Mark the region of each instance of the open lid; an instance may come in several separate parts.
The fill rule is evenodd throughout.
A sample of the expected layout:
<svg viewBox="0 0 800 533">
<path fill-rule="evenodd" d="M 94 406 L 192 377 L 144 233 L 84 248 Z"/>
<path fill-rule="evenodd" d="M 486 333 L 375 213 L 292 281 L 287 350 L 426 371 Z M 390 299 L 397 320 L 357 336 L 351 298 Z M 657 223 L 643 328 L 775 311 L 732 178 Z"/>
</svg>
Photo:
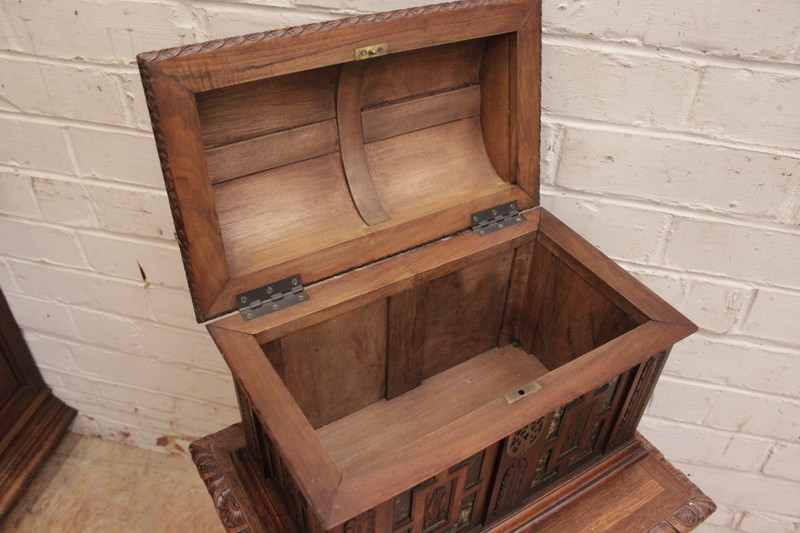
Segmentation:
<svg viewBox="0 0 800 533">
<path fill-rule="evenodd" d="M 470 214 L 517 200 L 520 209 L 538 205 L 540 82 L 540 2 L 536 0 L 467 0 L 326 22 L 140 54 L 138 60 L 177 233 L 198 322 L 237 309 L 237 295 L 298 274 L 309 284 L 470 227 Z"/>
</svg>

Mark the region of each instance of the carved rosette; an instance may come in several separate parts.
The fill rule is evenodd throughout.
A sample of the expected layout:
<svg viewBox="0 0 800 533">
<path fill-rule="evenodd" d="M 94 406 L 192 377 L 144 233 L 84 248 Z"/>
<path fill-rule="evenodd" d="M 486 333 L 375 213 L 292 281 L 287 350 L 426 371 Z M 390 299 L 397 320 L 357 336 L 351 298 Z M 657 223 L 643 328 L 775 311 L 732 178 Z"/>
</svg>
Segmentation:
<svg viewBox="0 0 800 533">
<path fill-rule="evenodd" d="M 228 533 L 249 533 L 252 531 L 238 505 L 227 481 L 222 474 L 219 466 L 212 452 L 205 441 L 201 440 L 192 444 L 190 448 L 192 458 L 211 496 L 221 521 Z"/>
</svg>

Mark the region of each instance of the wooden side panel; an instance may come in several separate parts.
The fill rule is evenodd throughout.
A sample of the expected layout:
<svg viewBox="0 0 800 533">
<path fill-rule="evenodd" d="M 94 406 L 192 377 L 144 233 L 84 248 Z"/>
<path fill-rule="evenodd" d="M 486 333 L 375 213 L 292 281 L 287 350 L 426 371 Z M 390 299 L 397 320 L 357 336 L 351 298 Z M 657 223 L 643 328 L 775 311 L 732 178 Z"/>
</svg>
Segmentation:
<svg viewBox="0 0 800 533">
<path fill-rule="evenodd" d="M 511 181 L 510 138 L 510 108 L 509 35 L 494 36 L 488 40 L 481 67 L 481 125 L 488 155 L 496 172 L 505 181 Z"/>
<path fill-rule="evenodd" d="M 517 508 L 568 475 L 602 454 L 623 400 L 626 396 L 630 373 L 636 373 L 635 368 L 619 375 L 594 390 L 582 395 L 545 416 L 525 426 L 502 441 L 496 476 L 488 509 L 486 523 L 490 523 Z"/>
<path fill-rule="evenodd" d="M 206 149 L 329 119 L 335 118 L 335 91 L 338 68 L 333 66 L 324 68 L 261 80 L 196 94 L 198 113 L 200 117 L 203 144 Z"/>
<path fill-rule="evenodd" d="M 381 300 L 302 331 L 288 335 L 281 340 L 282 379 L 312 426 L 316 428 L 331 422 L 378 401 L 384 397 L 386 388 L 386 340 L 387 300 Z"/>
<path fill-rule="evenodd" d="M 362 108 L 368 108 L 414 97 L 424 96 L 478 83 L 479 68 L 483 47 L 483 38 L 395 54 L 364 61 L 364 79 L 361 94 Z"/>
<path fill-rule="evenodd" d="M 388 341 L 387 346 L 387 389 L 386 398 L 391 399 L 412 389 L 422 383 L 422 364 L 424 357 L 426 314 L 428 294 L 428 284 L 424 284 L 389 297 Z"/>
<path fill-rule="evenodd" d="M 520 343 L 530 352 L 537 356 L 543 364 L 551 370 L 559 367 L 636 327 L 637 323 L 552 253 L 537 243 L 531 266 L 531 277 L 528 283 L 525 310 L 519 321 L 517 336 Z"/>
<path fill-rule="evenodd" d="M 513 255 L 512 251 L 501 254 L 497 257 L 434 280 L 430 283 L 426 305 L 426 319 L 423 367 L 423 380 L 469 359 L 496 346 L 502 317 Z"/>
</svg>

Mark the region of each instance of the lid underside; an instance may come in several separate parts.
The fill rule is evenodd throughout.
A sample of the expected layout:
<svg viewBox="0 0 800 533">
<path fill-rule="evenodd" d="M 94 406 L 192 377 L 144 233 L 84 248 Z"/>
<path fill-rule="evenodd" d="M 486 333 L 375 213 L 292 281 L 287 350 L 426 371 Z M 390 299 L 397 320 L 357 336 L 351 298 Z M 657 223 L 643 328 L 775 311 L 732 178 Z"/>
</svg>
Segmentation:
<svg viewBox="0 0 800 533">
<path fill-rule="evenodd" d="M 531 2 L 478 0 L 351 19 L 349 26 L 336 21 L 220 42 L 170 50 L 140 55 L 140 67 L 198 322 L 236 309 L 235 295 L 298 273 L 309 284 L 467 228 L 470 214 L 515 199 L 522 208 L 538 204 L 539 96 L 539 17 Z M 355 62 L 354 49 L 379 42 L 390 54 Z"/>
</svg>

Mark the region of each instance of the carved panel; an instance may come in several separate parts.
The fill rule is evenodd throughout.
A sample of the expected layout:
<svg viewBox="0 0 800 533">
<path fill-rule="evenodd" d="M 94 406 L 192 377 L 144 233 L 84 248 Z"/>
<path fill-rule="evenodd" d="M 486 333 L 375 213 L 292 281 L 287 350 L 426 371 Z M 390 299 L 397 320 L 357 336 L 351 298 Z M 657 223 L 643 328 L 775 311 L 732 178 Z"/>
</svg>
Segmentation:
<svg viewBox="0 0 800 533">
<path fill-rule="evenodd" d="M 425 505 L 423 528 L 424 533 L 437 529 L 448 522 L 450 514 L 452 499 L 452 494 L 454 482 L 451 482 L 444 485 L 438 486 L 429 493 Z"/>
<path fill-rule="evenodd" d="M 668 356 L 669 350 L 655 355 L 639 366 L 635 384 L 629 396 L 626 407 L 610 440 L 608 449 L 614 448 L 632 439 L 645 408 Z"/>
<path fill-rule="evenodd" d="M 347 533 L 374 533 L 375 527 L 374 511 L 370 510 L 345 523 L 344 532 Z"/>
<path fill-rule="evenodd" d="M 520 457 L 524 455 L 536 441 L 540 436 L 544 423 L 543 418 L 524 427 L 516 432 L 509 438 L 506 450 L 506 454 L 512 457 Z"/>
<path fill-rule="evenodd" d="M 497 477 L 490 501 L 487 523 L 503 516 L 551 485 L 593 459 L 599 457 L 605 448 L 614 420 L 626 395 L 625 387 L 619 385 L 630 382 L 631 371 L 618 376 L 594 390 L 581 396 L 510 435 L 505 441 L 497 469 Z"/>
<path fill-rule="evenodd" d="M 397 496 L 391 505 L 394 509 L 393 530 L 397 533 L 453 533 L 475 527 L 483 521 L 484 511 L 498 448 L 497 444 L 472 456 L 460 463 L 412 489 Z"/>
</svg>

